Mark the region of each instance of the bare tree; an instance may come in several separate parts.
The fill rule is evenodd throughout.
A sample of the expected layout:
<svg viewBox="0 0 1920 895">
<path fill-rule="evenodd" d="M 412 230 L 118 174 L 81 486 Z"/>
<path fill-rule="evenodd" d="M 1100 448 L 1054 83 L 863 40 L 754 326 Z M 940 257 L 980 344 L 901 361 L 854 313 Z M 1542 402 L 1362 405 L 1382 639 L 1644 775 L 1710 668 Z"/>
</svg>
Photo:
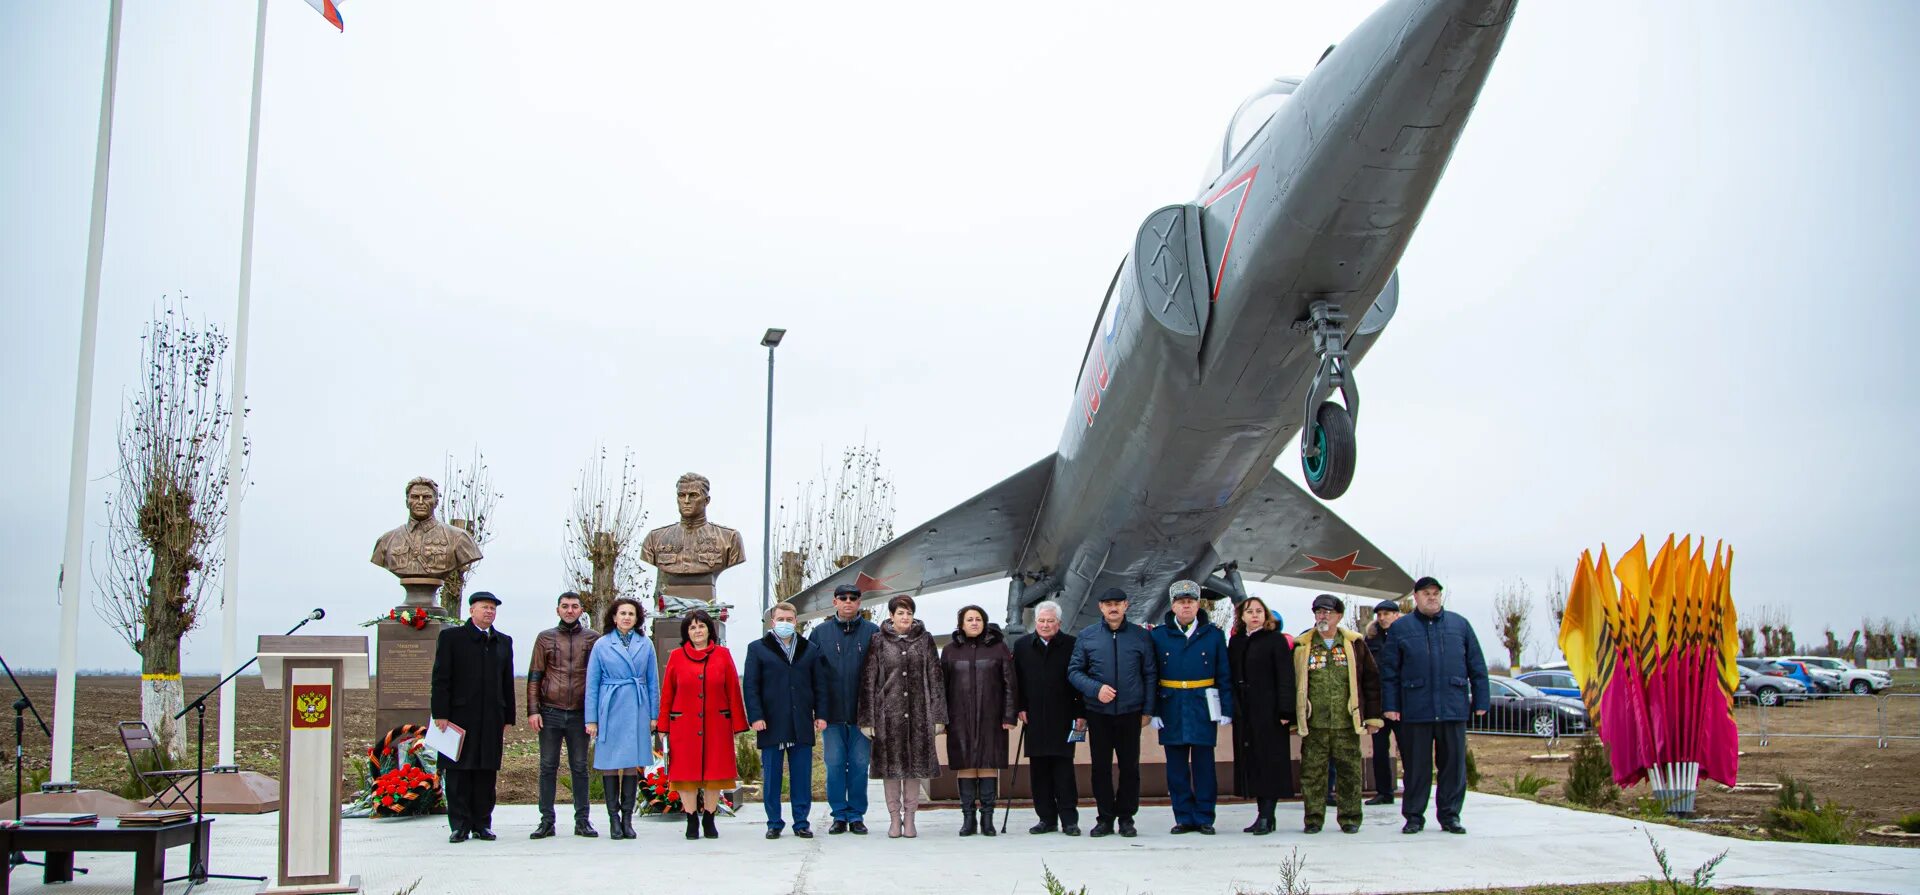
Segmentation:
<svg viewBox="0 0 1920 895">
<path fill-rule="evenodd" d="M 601 446 L 583 467 L 579 483 L 574 489 L 573 506 L 565 526 L 565 579 L 567 588 L 581 594 L 586 618 L 591 625 L 615 597 L 625 595 L 648 602 L 644 597 L 652 581 L 640 558 L 640 544 L 645 535 L 644 491 L 635 468 L 632 448 L 624 448 L 617 479 L 607 467 L 607 450 Z"/>
<path fill-rule="evenodd" d="M 476 448 L 472 459 L 465 467 L 457 467 L 450 453 L 446 459 L 446 494 L 437 511 L 443 522 L 466 531 L 483 552 L 493 533 L 490 524 L 497 501 L 504 496 L 494 489 L 483 452 Z M 455 618 L 462 616 L 461 603 L 466 585 L 478 561 L 455 570 L 447 576 L 439 593 L 440 607 Z"/>
<path fill-rule="evenodd" d="M 1742 620 L 1736 630 L 1740 642 L 1740 657 L 1756 657 L 1755 646 L 1756 632 L 1751 622 Z"/>
<path fill-rule="evenodd" d="M 1902 624 L 1899 633 L 1902 654 L 1906 662 L 1910 664 L 1920 659 L 1920 627 L 1915 618 L 1911 617 Z"/>
<path fill-rule="evenodd" d="M 107 500 L 107 540 L 104 557 L 95 567 L 96 612 L 142 657 L 142 717 L 171 757 L 183 758 L 185 741 L 175 716 L 183 704 L 179 654 L 183 638 L 197 626 L 205 598 L 217 580 L 224 557 L 219 551 L 229 504 L 229 420 L 225 360 L 230 340 L 215 324 L 197 322 L 186 316 L 183 300 L 163 303 L 142 337 L 142 388 L 126 398 L 119 428 L 115 492 Z M 245 457 L 248 445 L 237 446 Z"/>
<path fill-rule="evenodd" d="M 1550 588 L 1546 596 L 1546 603 L 1551 615 L 1556 634 L 1563 623 L 1570 587 L 1569 579 L 1563 571 L 1556 569 L 1551 580 Z"/>
<path fill-rule="evenodd" d="M 1501 643 L 1508 653 L 1511 674 L 1520 674 L 1522 655 L 1527 637 L 1533 602 L 1529 587 L 1521 579 L 1504 584 L 1494 600 L 1494 618 Z"/>
<path fill-rule="evenodd" d="M 862 445 L 844 449 L 838 468 L 824 469 L 819 477 L 800 486 L 795 497 L 781 503 L 775 514 L 776 548 L 781 558 L 775 585 L 777 598 L 784 600 L 891 540 L 894 534 L 894 486 L 882 463 L 879 450 Z"/>
<path fill-rule="evenodd" d="M 1791 614 L 1789 608 L 1776 604 L 1767 604 L 1759 607 L 1755 615 L 1761 635 L 1763 653 L 1768 656 L 1792 655 L 1798 652 L 1795 637 L 1791 629 Z"/>
</svg>

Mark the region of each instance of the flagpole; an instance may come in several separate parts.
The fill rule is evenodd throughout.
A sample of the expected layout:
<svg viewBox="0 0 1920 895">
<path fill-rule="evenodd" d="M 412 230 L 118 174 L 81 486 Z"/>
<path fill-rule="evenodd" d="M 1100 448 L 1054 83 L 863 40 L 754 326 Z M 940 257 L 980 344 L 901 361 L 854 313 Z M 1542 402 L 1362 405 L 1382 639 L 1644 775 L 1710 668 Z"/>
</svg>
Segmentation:
<svg viewBox="0 0 1920 895">
<path fill-rule="evenodd" d="M 54 731 L 49 782 L 72 786 L 74 691 L 76 673 L 81 578 L 84 574 L 81 553 L 85 513 L 86 479 L 101 267 L 103 258 L 112 125 L 122 13 L 122 0 L 111 0 L 96 151 L 80 338 L 64 550 L 59 579 L 61 613 L 54 713 Z"/>
<path fill-rule="evenodd" d="M 246 389 L 254 217 L 267 8 L 267 0 L 258 0 L 257 8 L 240 255 L 233 389 L 230 398 L 227 483 L 228 491 L 228 515 L 225 529 L 222 586 L 222 672 L 231 676 L 238 663 L 239 564 L 241 508 L 244 497 Z M 235 765 L 235 721 L 237 682 L 229 678 L 220 695 L 218 766 Z"/>
</svg>

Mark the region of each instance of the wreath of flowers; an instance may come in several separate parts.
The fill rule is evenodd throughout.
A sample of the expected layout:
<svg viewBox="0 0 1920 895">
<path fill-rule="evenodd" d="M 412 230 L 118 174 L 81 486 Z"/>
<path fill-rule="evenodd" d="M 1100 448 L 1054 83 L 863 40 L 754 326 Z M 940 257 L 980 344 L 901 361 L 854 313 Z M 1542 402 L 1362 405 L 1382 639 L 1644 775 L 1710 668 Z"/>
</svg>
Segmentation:
<svg viewBox="0 0 1920 895">
<path fill-rule="evenodd" d="M 672 789 L 664 766 L 656 766 L 654 769 L 642 775 L 640 782 L 640 811 L 643 815 L 680 813 L 681 809 L 678 800 L 677 792 Z"/>
<path fill-rule="evenodd" d="M 356 796 L 355 807 L 368 811 L 373 817 L 402 817 L 429 814 L 441 803 L 441 790 L 439 776 L 426 768 L 424 737 L 428 729 L 421 725 L 405 724 L 395 728 L 368 749 L 363 775 L 364 787 Z"/>
<path fill-rule="evenodd" d="M 361 627 L 372 627 L 386 621 L 397 621 L 416 630 L 423 630 L 432 621 L 449 622 L 451 617 L 437 607 L 421 608 L 391 609 L 386 615 L 363 622 Z"/>
</svg>

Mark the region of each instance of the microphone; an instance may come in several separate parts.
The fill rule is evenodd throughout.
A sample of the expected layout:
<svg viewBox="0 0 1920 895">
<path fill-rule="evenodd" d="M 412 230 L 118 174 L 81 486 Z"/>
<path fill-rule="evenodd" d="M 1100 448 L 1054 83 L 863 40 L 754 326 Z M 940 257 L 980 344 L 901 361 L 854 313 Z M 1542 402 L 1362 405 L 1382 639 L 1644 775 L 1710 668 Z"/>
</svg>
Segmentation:
<svg viewBox="0 0 1920 895">
<path fill-rule="evenodd" d="M 323 619 L 325 616 L 325 611 L 321 608 L 316 608 L 309 614 L 309 620 L 316 621 Z"/>
</svg>

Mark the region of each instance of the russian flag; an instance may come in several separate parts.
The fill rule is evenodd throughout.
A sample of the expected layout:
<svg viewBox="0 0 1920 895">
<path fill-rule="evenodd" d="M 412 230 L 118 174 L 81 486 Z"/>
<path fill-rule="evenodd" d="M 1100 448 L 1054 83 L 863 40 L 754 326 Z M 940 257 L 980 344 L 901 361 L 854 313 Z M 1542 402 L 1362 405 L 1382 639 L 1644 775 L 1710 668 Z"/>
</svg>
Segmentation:
<svg viewBox="0 0 1920 895">
<path fill-rule="evenodd" d="M 342 32 L 344 31 L 344 21 L 338 9 L 338 2 L 334 0 L 307 0 L 307 2 L 329 22 Z"/>
</svg>

